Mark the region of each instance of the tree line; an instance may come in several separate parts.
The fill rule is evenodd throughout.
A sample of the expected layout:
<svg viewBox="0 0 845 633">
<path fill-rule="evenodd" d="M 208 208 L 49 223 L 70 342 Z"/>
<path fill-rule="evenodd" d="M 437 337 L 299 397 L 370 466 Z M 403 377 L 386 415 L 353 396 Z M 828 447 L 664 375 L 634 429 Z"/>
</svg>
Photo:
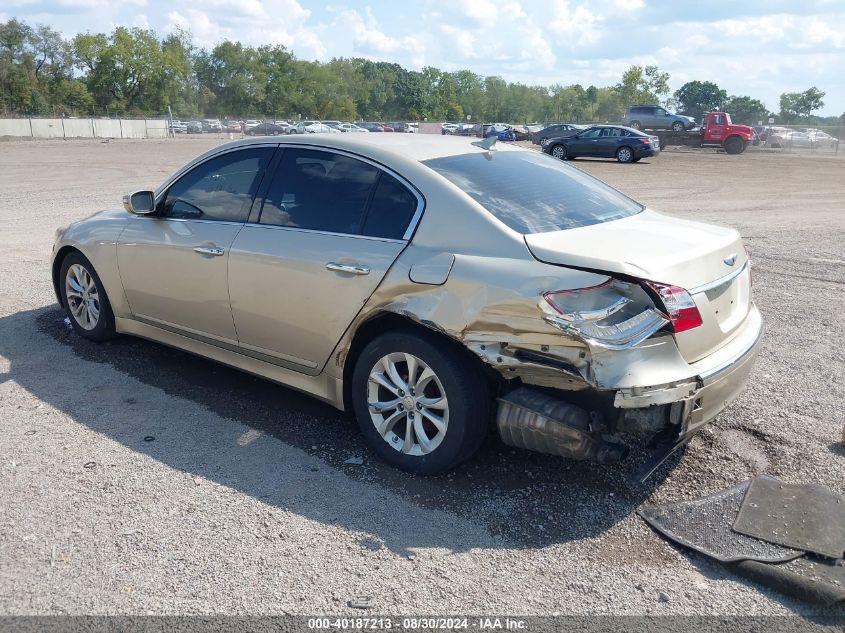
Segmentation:
<svg viewBox="0 0 845 633">
<path fill-rule="evenodd" d="M 336 58 L 323 62 L 297 59 L 293 52 L 281 45 L 248 46 L 227 40 L 207 51 L 194 45 L 188 32 L 176 31 L 162 38 L 149 29 L 117 27 L 110 33 L 78 34 L 69 40 L 47 25 L 35 25 L 13 18 L 0 25 L 0 112 L 17 115 L 120 116 L 157 116 L 170 109 L 180 117 L 249 117 L 388 120 L 461 120 L 523 122 L 544 121 L 619 121 L 627 104 L 658 102 L 700 119 L 702 112 L 713 109 L 727 110 L 736 122 L 753 123 L 776 115 L 781 123 L 813 120 L 812 113 L 823 106 L 824 93 L 813 87 L 802 93 L 783 93 L 779 113 L 775 115 L 759 100 L 746 96 L 731 96 L 711 82 L 690 81 L 670 95 L 669 74 L 654 66 L 631 66 L 616 84 L 604 87 L 556 84 L 545 86 L 506 81 L 497 75 L 484 77 L 469 70 L 447 72 L 428 66 L 419 71 L 406 69 L 398 64 L 358 58 Z M 817 122 L 839 123 L 837 116 Z"/>
</svg>

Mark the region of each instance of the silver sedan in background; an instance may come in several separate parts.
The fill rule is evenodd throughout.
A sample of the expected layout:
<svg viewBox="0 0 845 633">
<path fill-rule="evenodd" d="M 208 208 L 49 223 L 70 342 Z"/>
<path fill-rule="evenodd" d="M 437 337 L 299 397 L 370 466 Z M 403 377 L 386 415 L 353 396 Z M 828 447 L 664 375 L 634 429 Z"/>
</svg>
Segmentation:
<svg viewBox="0 0 845 633">
<path fill-rule="evenodd" d="M 567 457 L 612 462 L 624 457 L 629 436 L 648 434 L 662 441 L 645 474 L 720 412 L 743 389 L 758 348 L 763 321 L 751 298 L 750 262 L 735 230 L 673 218 L 646 208 L 598 180 L 550 156 L 485 139 L 412 135 L 339 134 L 285 138 L 253 138 L 220 145 L 191 161 L 155 190 L 126 195 L 123 209 L 103 212 L 57 231 L 51 271 L 57 296 L 79 335 L 100 342 L 118 334 L 140 336 L 192 352 L 311 394 L 341 409 L 352 411 L 369 446 L 388 463 L 417 474 L 440 473 L 471 457 L 494 427 L 507 444 Z"/>
</svg>

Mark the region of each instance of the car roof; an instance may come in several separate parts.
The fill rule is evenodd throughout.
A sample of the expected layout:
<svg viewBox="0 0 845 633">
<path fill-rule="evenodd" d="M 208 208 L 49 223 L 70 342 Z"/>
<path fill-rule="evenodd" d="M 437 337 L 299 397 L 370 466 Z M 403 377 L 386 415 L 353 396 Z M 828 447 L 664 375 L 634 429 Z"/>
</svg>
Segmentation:
<svg viewBox="0 0 845 633">
<path fill-rule="evenodd" d="M 189 161 L 156 188 L 155 193 L 159 194 L 167 184 L 201 162 L 219 153 L 240 147 L 265 144 L 300 145 L 314 149 L 336 149 L 350 152 L 383 164 L 402 173 L 404 167 L 415 166 L 417 170 L 421 162 L 432 159 L 475 153 L 482 153 L 486 150 L 472 144 L 480 141 L 471 137 L 460 137 L 429 134 L 409 135 L 403 134 L 375 135 L 341 134 L 311 134 L 307 135 L 286 136 L 283 140 L 272 136 L 254 136 L 225 143 L 218 145 Z M 530 150 L 506 143 L 498 143 L 495 149 L 500 152 L 518 151 L 526 152 Z"/>
</svg>

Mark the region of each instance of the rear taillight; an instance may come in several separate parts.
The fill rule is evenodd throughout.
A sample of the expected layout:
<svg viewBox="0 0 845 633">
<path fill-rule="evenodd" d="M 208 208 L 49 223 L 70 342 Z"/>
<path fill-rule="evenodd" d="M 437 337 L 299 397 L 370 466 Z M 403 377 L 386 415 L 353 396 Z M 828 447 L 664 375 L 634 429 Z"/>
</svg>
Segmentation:
<svg viewBox="0 0 845 633">
<path fill-rule="evenodd" d="M 648 286 L 658 295 L 673 327 L 674 332 L 679 333 L 700 326 L 702 322 L 701 315 L 691 295 L 684 288 L 655 282 L 647 282 Z"/>
<path fill-rule="evenodd" d="M 647 145 L 651 145 L 652 142 L 650 137 L 640 137 L 640 141 L 645 144 Z"/>
<path fill-rule="evenodd" d="M 651 302 L 638 286 L 617 280 L 609 279 L 600 285 L 577 289 L 544 292 L 539 305 L 545 314 L 544 321 L 589 344 L 611 349 L 627 349 L 644 340 L 668 324 L 668 317 L 651 306 Z M 637 297 L 637 290 L 641 293 L 642 297 Z"/>
</svg>

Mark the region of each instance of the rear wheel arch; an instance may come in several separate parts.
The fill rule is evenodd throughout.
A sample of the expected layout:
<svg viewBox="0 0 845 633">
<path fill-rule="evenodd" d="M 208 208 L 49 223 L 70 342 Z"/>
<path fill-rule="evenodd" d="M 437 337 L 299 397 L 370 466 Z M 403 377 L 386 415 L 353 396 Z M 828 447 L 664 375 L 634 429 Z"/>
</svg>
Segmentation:
<svg viewBox="0 0 845 633">
<path fill-rule="evenodd" d="M 343 363 L 343 394 L 344 410 L 352 414 L 353 410 L 351 395 L 352 378 L 357 361 L 361 353 L 371 341 L 388 332 L 405 331 L 414 333 L 437 345 L 449 346 L 464 358 L 470 370 L 481 371 L 491 384 L 491 388 L 495 394 L 501 379 L 497 373 L 482 362 L 480 358 L 473 353 L 458 341 L 444 333 L 440 332 L 409 317 L 392 312 L 380 312 L 359 325 L 355 332 Z"/>
<path fill-rule="evenodd" d="M 626 162 L 628 163 L 633 162 L 634 156 L 635 158 L 635 153 L 632 147 L 625 145 L 623 145 L 616 149 L 616 157 L 617 161 L 622 162 Z M 623 160 L 622 155 L 624 155 L 623 150 L 628 150 L 630 158 L 627 160 Z"/>
</svg>

